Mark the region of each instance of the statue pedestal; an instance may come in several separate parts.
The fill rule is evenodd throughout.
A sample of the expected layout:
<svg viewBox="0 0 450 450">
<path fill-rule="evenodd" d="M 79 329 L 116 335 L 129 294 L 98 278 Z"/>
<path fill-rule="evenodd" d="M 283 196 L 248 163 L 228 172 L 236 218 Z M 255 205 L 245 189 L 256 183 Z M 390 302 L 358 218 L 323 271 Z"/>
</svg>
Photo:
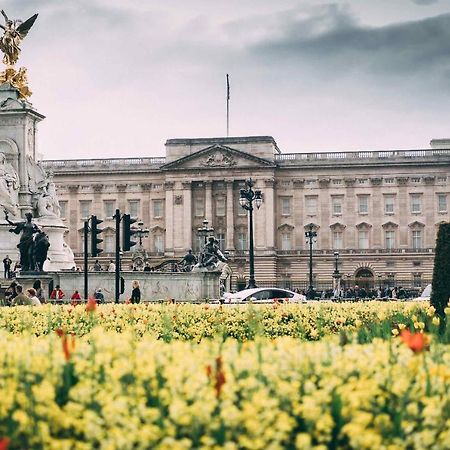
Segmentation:
<svg viewBox="0 0 450 450">
<path fill-rule="evenodd" d="M 15 263 L 20 260 L 20 254 L 18 248 L 16 247 L 19 241 L 18 236 L 8 231 L 12 227 L 4 220 L 0 220 L 0 259 L 3 260 L 7 254 L 13 262 L 11 267 L 11 271 L 13 268 Z M 1 266 L 1 270 L 3 271 L 3 266 Z"/>
<path fill-rule="evenodd" d="M 65 243 L 64 238 L 67 228 L 59 218 L 47 217 L 41 217 L 33 220 L 48 236 L 50 244 L 47 256 L 47 260 L 44 264 L 44 271 L 52 271 L 69 270 L 75 267 L 74 255 L 69 246 Z"/>
<path fill-rule="evenodd" d="M 64 242 L 64 235 L 68 228 L 57 218 L 39 218 L 33 220 L 48 236 L 50 243 L 50 247 L 47 256 L 47 260 L 44 264 L 44 271 L 52 271 L 69 270 L 75 267 L 74 256 L 72 251 L 68 245 Z M 8 232 L 12 227 L 4 220 L 0 220 L 0 259 L 3 260 L 7 254 L 13 262 L 11 270 L 15 263 L 20 261 L 20 253 L 17 247 L 21 236 Z M 0 267 L 2 271 L 4 267 Z"/>
</svg>

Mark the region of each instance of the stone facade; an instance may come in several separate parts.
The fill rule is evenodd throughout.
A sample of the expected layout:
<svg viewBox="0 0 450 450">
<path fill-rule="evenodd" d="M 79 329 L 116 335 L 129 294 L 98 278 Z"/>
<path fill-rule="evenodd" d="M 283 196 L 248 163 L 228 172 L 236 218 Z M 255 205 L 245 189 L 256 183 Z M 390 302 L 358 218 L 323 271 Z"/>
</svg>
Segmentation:
<svg viewBox="0 0 450 450">
<path fill-rule="evenodd" d="M 103 220 L 103 260 L 105 265 L 114 250 L 114 221 L 112 217 L 116 208 L 140 219 L 151 232 L 143 244 L 155 265 L 165 258 L 181 258 L 189 248 L 199 249 L 198 229 L 205 219 L 212 225 L 223 249 L 229 252 L 234 281 L 248 275 L 248 214 L 239 204 L 239 191 L 244 185 L 244 180 L 251 176 L 264 196 L 261 208 L 255 211 L 255 263 L 256 281 L 261 285 L 271 283 L 303 288 L 307 285 L 309 248 L 305 240 L 305 231 L 311 225 L 318 235 L 314 247 L 313 267 L 316 287 L 331 286 L 335 260 L 334 252 L 339 251 L 339 269 L 344 282 L 370 285 L 391 284 L 410 286 L 427 284 L 431 279 L 437 226 L 443 221 L 449 221 L 450 183 L 450 142 L 443 140 L 433 141 L 430 149 L 313 153 L 281 153 L 273 137 L 254 137 L 199 139 L 171 139 L 166 142 L 166 157 L 43 161 L 44 168 L 53 171 L 58 190 L 62 216 L 69 229 L 68 242 L 81 263 L 83 219 L 94 213 Z M 131 255 L 125 254 L 124 267 L 129 263 Z"/>
</svg>

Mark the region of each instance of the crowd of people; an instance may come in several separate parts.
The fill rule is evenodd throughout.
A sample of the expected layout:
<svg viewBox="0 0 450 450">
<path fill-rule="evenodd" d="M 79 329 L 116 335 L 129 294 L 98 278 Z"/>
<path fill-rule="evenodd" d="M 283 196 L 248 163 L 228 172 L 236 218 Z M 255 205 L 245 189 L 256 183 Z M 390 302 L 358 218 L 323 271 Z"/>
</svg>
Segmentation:
<svg viewBox="0 0 450 450">
<path fill-rule="evenodd" d="M 76 304 L 82 301 L 83 297 L 77 289 L 68 298 L 60 285 L 56 285 L 51 291 L 48 300 L 45 296 L 41 280 L 35 280 L 32 288 L 24 290 L 23 286 L 19 284 L 16 280 L 13 280 L 4 292 L 4 297 L 3 306 L 27 305 L 38 306 L 47 303 L 69 303 Z M 133 280 L 131 287 L 131 296 L 126 303 L 140 303 L 141 299 L 141 291 L 139 281 Z M 98 288 L 91 294 L 97 303 L 105 303 L 105 297 L 102 288 Z"/>
<path fill-rule="evenodd" d="M 406 299 L 412 296 L 410 292 L 401 286 L 397 287 L 388 287 L 388 286 L 369 289 L 356 285 L 353 287 L 349 287 L 337 290 L 329 289 L 325 289 L 321 291 L 314 291 L 314 298 L 327 299 L 395 299 Z M 298 289 L 293 289 L 297 292 L 307 295 L 307 291 L 301 291 Z"/>
</svg>

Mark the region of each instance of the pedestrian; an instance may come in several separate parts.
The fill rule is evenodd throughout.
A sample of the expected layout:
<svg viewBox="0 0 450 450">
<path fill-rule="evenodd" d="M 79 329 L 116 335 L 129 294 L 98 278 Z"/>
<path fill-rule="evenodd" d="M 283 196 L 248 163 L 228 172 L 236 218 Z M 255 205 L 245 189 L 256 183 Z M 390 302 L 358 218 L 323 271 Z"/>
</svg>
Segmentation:
<svg viewBox="0 0 450 450">
<path fill-rule="evenodd" d="M 41 304 L 40 300 L 39 299 L 36 294 L 36 290 L 33 288 L 29 288 L 27 291 L 27 295 L 29 298 L 32 306 L 40 306 Z"/>
<path fill-rule="evenodd" d="M 17 294 L 14 298 L 11 303 L 11 306 L 24 305 L 31 305 L 31 300 L 28 296 L 23 293 L 23 288 L 21 285 L 17 284 L 16 289 Z"/>
<path fill-rule="evenodd" d="M 96 271 L 102 271 L 102 269 L 101 264 L 100 264 L 98 259 L 96 259 L 93 266 L 93 270 Z"/>
<path fill-rule="evenodd" d="M 146 272 L 150 272 L 151 270 L 151 269 L 148 263 L 146 263 L 144 268 L 143 271 Z"/>
<path fill-rule="evenodd" d="M 35 280 L 33 284 L 33 288 L 36 292 L 35 295 L 39 300 L 41 304 L 44 303 L 45 303 L 45 298 L 43 288 L 42 290 L 41 280 Z"/>
<path fill-rule="evenodd" d="M 71 297 L 71 300 L 81 300 L 81 296 L 78 290 L 75 290 Z"/>
<path fill-rule="evenodd" d="M 17 292 L 16 288 L 17 286 L 17 282 L 15 281 L 13 281 L 7 289 L 6 289 L 4 294 L 5 302 L 7 306 L 11 306 L 12 302 L 13 299 L 17 296 Z"/>
<path fill-rule="evenodd" d="M 104 303 L 104 296 L 101 288 L 96 289 L 96 290 L 94 294 L 94 298 L 96 299 L 98 303 Z"/>
<path fill-rule="evenodd" d="M 116 266 L 113 260 L 110 260 L 110 262 L 108 268 L 108 272 L 115 272 L 116 270 Z"/>
<path fill-rule="evenodd" d="M 9 279 L 10 277 L 11 267 L 12 261 L 7 254 L 6 256 L 3 260 L 4 270 L 4 278 Z"/>
<path fill-rule="evenodd" d="M 141 294 L 139 282 L 136 280 L 135 279 L 132 283 L 132 290 L 131 299 L 131 303 L 140 303 L 141 298 Z"/>
<path fill-rule="evenodd" d="M 60 289 L 60 285 L 56 285 L 56 286 L 52 291 L 50 295 L 50 298 L 54 300 L 58 301 L 62 300 L 65 296 L 65 295 L 61 288 Z"/>
<path fill-rule="evenodd" d="M 13 272 L 15 277 L 16 276 L 18 275 L 21 270 L 21 266 L 20 262 L 16 262 L 14 265 Z"/>
</svg>

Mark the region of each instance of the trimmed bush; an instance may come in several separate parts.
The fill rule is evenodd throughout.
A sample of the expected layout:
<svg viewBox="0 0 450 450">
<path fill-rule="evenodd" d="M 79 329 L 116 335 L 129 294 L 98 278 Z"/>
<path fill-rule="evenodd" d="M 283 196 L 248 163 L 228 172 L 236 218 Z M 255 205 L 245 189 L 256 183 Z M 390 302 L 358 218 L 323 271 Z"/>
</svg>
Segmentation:
<svg viewBox="0 0 450 450">
<path fill-rule="evenodd" d="M 436 311 L 441 318 L 445 318 L 445 308 L 447 307 L 450 295 L 450 223 L 442 223 L 439 227 L 437 238 L 434 265 L 432 284 L 431 304 L 436 308 Z"/>
</svg>

